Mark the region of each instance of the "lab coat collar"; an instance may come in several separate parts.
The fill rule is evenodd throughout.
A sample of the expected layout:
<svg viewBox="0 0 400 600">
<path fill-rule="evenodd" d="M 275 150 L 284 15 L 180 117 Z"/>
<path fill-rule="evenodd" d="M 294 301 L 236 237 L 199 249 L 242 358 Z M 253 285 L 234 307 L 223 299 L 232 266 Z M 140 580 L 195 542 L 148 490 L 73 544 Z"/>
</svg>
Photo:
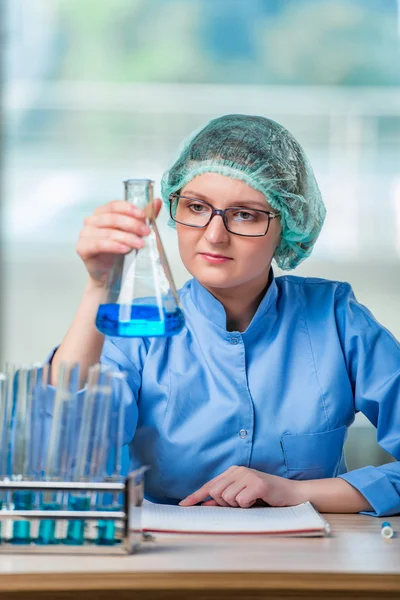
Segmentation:
<svg viewBox="0 0 400 600">
<path fill-rule="evenodd" d="M 191 298 L 198 311 L 207 319 L 220 328 L 226 331 L 226 313 L 222 304 L 204 287 L 195 279 L 193 279 L 190 288 Z M 256 311 L 249 325 L 244 334 L 246 334 L 252 329 L 257 326 L 260 322 L 272 309 L 276 309 L 278 292 L 276 281 L 271 267 L 269 277 L 269 286 Z"/>
</svg>

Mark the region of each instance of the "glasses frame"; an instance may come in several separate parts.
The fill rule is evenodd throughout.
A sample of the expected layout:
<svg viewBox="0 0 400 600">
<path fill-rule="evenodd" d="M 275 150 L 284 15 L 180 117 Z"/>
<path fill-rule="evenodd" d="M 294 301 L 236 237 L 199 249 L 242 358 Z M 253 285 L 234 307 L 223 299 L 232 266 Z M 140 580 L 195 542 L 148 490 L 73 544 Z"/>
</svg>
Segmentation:
<svg viewBox="0 0 400 600">
<path fill-rule="evenodd" d="M 228 226 L 226 214 L 227 211 L 236 210 L 241 210 L 245 211 L 247 207 L 239 206 L 228 207 L 227 209 L 217 209 L 207 202 L 198 198 L 190 197 L 175 193 L 174 193 L 169 196 L 170 210 L 170 216 L 173 221 L 182 225 L 194 228 L 204 229 L 208 226 L 216 214 L 222 218 L 225 228 L 229 233 L 243 237 L 264 237 L 268 233 L 271 221 L 280 216 L 280 213 L 276 213 L 259 209 L 249 208 L 249 210 L 265 214 L 268 216 L 268 221 L 265 233 L 261 234 L 241 234 L 230 230 Z M 178 221 L 172 213 L 173 201 L 178 198 L 184 198 L 184 199 L 196 201 L 207 206 L 212 210 L 208 221 L 203 225 L 192 225 Z"/>
</svg>

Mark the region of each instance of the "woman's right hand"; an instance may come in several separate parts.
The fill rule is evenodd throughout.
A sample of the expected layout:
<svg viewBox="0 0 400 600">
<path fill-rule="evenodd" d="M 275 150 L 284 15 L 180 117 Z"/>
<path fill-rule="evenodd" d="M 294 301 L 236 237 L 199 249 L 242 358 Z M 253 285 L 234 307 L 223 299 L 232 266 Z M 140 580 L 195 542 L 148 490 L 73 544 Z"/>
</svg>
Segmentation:
<svg viewBox="0 0 400 600">
<path fill-rule="evenodd" d="M 84 226 L 80 233 L 76 248 L 78 254 L 84 262 L 92 282 L 98 286 L 103 287 L 107 280 L 115 255 L 126 254 L 133 249 L 141 249 L 144 245 L 142 238 L 150 234 L 150 229 L 146 224 L 147 209 L 141 210 L 124 201 L 116 200 L 99 207 L 95 210 L 93 214 L 84 220 Z M 157 217 L 161 208 L 161 199 L 155 199 L 153 204 L 154 216 Z"/>
</svg>

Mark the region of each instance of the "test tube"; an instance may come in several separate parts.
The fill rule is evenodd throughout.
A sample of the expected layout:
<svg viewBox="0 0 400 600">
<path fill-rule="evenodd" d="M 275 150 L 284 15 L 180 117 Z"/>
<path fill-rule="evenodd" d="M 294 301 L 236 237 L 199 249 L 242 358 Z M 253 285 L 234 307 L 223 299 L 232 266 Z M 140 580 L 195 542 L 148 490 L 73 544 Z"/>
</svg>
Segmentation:
<svg viewBox="0 0 400 600">
<path fill-rule="evenodd" d="M 110 420 L 106 438 L 107 442 L 107 450 L 104 460 L 104 476 L 106 476 L 107 466 L 111 481 L 121 481 L 121 473 L 122 451 L 124 431 L 125 404 L 123 400 L 123 386 L 127 376 L 126 372 L 120 371 L 110 372 L 111 380 L 112 396 L 110 399 Z M 116 525 L 114 521 L 109 520 L 105 521 L 98 521 L 98 533 L 96 543 L 99 545 L 112 545 L 117 542 L 115 534 Z M 99 504 L 99 509 L 104 510 L 117 511 L 121 509 L 118 493 L 113 493 L 111 504 L 107 503 L 107 495 L 102 493 Z"/>
<path fill-rule="evenodd" d="M 72 463 L 74 455 L 76 420 L 76 396 L 79 379 L 79 364 L 70 364 L 63 362 L 60 366 L 56 391 L 55 395 L 49 442 L 47 450 L 44 478 L 49 481 L 62 480 L 66 481 L 71 479 L 72 471 Z M 56 521 L 47 519 L 40 522 L 38 544 L 51 544 L 58 543 L 56 532 Z M 49 492 L 44 494 L 41 506 L 42 510 L 60 510 L 63 502 L 63 492 L 56 494 Z"/>
<path fill-rule="evenodd" d="M 74 474 L 74 480 L 81 480 L 87 478 L 89 474 L 89 467 L 90 461 L 89 446 L 91 438 L 93 414 L 96 397 L 96 390 L 100 373 L 100 365 L 97 364 L 89 368 L 88 375 L 88 383 L 82 401 L 81 420 L 77 445 L 77 453 Z"/>
<path fill-rule="evenodd" d="M 111 388 L 109 384 L 109 374 L 100 366 L 98 370 L 98 374 L 97 383 L 93 385 L 90 400 L 90 412 L 91 420 L 88 421 L 88 426 L 86 430 L 82 430 L 86 444 L 86 448 L 83 452 L 84 466 L 80 476 L 90 482 L 104 480 L 104 470 L 103 466 L 104 460 L 107 450 L 107 432 L 109 420 Z M 86 504 L 89 499 L 89 509 L 92 502 L 95 507 L 97 503 L 97 494 L 90 494 L 89 498 L 85 498 Z M 88 535 L 91 541 L 95 538 L 93 522 L 89 522 L 88 529 Z"/>
<path fill-rule="evenodd" d="M 112 386 L 113 374 L 110 370 L 101 373 L 97 409 L 97 418 L 95 423 L 93 439 L 93 451 L 90 467 L 90 476 L 91 480 L 104 480 L 107 475 L 107 460 L 110 450 L 110 428 Z M 113 521 L 99 521 L 97 525 L 98 528 L 96 540 L 98 544 L 109 545 L 114 543 L 114 533 L 115 529 Z M 97 509 L 112 510 L 112 507 L 108 508 L 103 506 L 104 502 L 104 494 L 98 494 L 95 503 Z M 101 417 L 102 413 L 105 417 Z"/>
<path fill-rule="evenodd" d="M 33 376 L 32 386 L 33 390 L 31 422 L 32 429 L 30 454 L 32 463 L 31 467 L 32 471 L 32 475 L 35 480 L 40 481 L 44 475 L 44 466 L 46 446 L 45 442 L 47 437 L 46 432 L 47 419 L 51 416 L 49 404 L 48 386 L 49 380 L 49 364 L 41 364 L 36 366 Z"/>
<path fill-rule="evenodd" d="M 31 422 L 30 424 L 31 411 L 30 376 L 31 374 L 29 368 L 23 367 L 16 371 L 15 384 L 15 404 L 12 413 L 12 428 L 15 432 L 15 438 L 12 442 L 12 480 L 19 481 L 29 478 L 29 460 L 28 449 L 30 445 Z M 29 520 L 18 520 L 13 523 L 13 535 L 11 541 L 14 544 L 29 544 L 31 541 L 31 524 Z M 13 502 L 15 510 L 32 510 L 34 501 L 34 492 L 27 490 L 19 490 L 12 493 Z"/>
<path fill-rule="evenodd" d="M 5 453 L 4 444 L 4 440 L 6 420 L 7 394 L 7 387 L 8 379 L 6 373 L 0 373 L 0 477 L 2 478 L 5 476 L 6 472 L 3 461 L 4 451 Z"/>
<path fill-rule="evenodd" d="M 50 371 L 48 363 L 38 366 L 34 383 L 34 392 L 32 408 L 32 445 L 31 449 L 32 461 L 32 469 L 34 478 L 39 481 L 45 479 L 46 473 L 45 465 L 47 461 L 47 448 L 48 437 L 47 433 L 48 421 L 52 423 L 53 416 L 51 408 L 51 394 L 49 386 L 49 373 Z M 38 535 L 36 541 L 37 544 L 49 545 L 57 543 L 56 532 L 56 520 L 45 519 L 40 521 Z M 42 510 L 55 510 L 59 508 L 59 504 L 55 500 L 51 494 L 46 495 L 40 492 L 39 497 L 40 498 L 39 505 Z"/>
<path fill-rule="evenodd" d="M 6 374 L 0 372 L 0 479 L 4 479 L 7 473 L 4 471 L 3 456 L 5 455 L 4 444 L 4 428 L 6 421 L 6 412 L 7 384 L 8 380 Z M 2 509 L 4 501 L 4 495 L 2 492 L 0 495 L 0 510 Z M 2 540 L 1 522 L 0 523 L 0 544 Z"/>
<path fill-rule="evenodd" d="M 12 474 L 12 461 L 13 419 L 12 419 L 14 404 L 14 397 L 15 377 L 16 369 L 14 365 L 6 363 L 5 368 L 6 380 L 3 410 L 4 419 L 3 426 L 2 445 L 0 459 L 1 470 L 3 478 L 10 478 Z M 10 519 L 3 524 L 2 539 L 12 539 L 13 522 Z M 11 492 L 6 490 L 3 494 L 3 502 L 8 507 L 12 506 L 10 502 L 11 498 Z"/>
<path fill-rule="evenodd" d="M 114 402 L 112 403 L 113 409 L 113 417 L 112 428 L 110 436 L 113 451 L 112 478 L 116 481 L 121 480 L 122 454 L 122 449 L 124 441 L 125 409 L 125 405 L 123 392 L 123 388 L 127 378 L 127 373 L 123 371 L 113 372 Z"/>
<path fill-rule="evenodd" d="M 92 449 L 91 438 L 93 416 L 100 370 L 100 365 L 96 364 L 88 369 L 88 381 L 86 389 L 82 399 L 82 404 L 80 414 L 80 426 L 78 430 L 78 434 L 75 467 L 73 473 L 73 479 L 79 481 L 87 481 L 89 477 L 90 454 Z M 85 527 L 85 521 L 77 520 L 68 522 L 67 534 L 63 542 L 68 545 L 81 545 L 84 543 Z M 90 495 L 84 494 L 74 494 L 69 495 L 68 507 L 72 510 L 89 510 L 91 501 Z"/>
<path fill-rule="evenodd" d="M 16 366 L 7 363 L 6 368 L 7 385 L 6 388 L 4 414 L 5 412 L 5 420 L 3 434 L 3 454 L 0 458 L 3 464 L 2 469 L 4 476 L 11 476 L 12 470 L 12 442 L 14 429 L 13 414 L 15 407 L 14 405 L 15 401 L 15 393 L 14 395 L 15 386 Z"/>
<path fill-rule="evenodd" d="M 112 375 L 110 371 L 100 371 L 98 384 L 95 389 L 95 401 L 93 415 L 92 449 L 90 459 L 88 458 L 89 479 L 92 481 L 101 480 L 106 476 L 106 462 L 109 449 L 109 442 L 108 438 L 110 423 L 112 386 L 111 385 Z"/>
</svg>

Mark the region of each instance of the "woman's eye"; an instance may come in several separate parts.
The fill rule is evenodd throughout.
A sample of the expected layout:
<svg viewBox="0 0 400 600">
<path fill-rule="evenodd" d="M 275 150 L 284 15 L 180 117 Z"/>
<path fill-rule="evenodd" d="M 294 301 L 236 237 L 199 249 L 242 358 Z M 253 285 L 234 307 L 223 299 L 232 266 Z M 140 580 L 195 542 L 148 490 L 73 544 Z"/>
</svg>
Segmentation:
<svg viewBox="0 0 400 600">
<path fill-rule="evenodd" d="M 189 207 L 193 212 L 198 212 L 198 213 L 202 212 L 207 209 L 204 205 L 200 204 L 190 204 Z"/>
<path fill-rule="evenodd" d="M 254 219 L 254 215 L 253 214 L 246 211 L 239 211 L 235 213 L 235 219 L 246 221 L 244 220 L 250 220 Z"/>
</svg>

